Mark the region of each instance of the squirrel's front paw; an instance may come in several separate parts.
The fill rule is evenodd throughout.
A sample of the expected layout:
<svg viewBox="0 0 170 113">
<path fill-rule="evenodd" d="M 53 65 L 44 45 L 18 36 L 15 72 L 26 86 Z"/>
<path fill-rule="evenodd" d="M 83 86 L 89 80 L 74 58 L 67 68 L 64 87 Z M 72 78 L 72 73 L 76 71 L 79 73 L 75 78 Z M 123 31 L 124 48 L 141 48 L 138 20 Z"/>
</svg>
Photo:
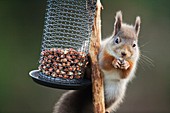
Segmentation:
<svg viewBox="0 0 170 113">
<path fill-rule="evenodd" d="M 123 69 L 126 70 L 130 67 L 130 66 L 129 62 L 120 58 L 121 59 L 115 59 L 112 61 L 112 65 L 116 68 L 119 68 L 123 70 Z"/>
<path fill-rule="evenodd" d="M 112 61 L 112 66 L 113 64 L 114 68 L 120 68 L 121 66 L 121 62 L 119 60 L 115 59 Z"/>
<path fill-rule="evenodd" d="M 130 66 L 129 62 L 125 60 L 122 62 L 122 63 L 120 68 L 123 69 L 127 70 Z"/>
</svg>

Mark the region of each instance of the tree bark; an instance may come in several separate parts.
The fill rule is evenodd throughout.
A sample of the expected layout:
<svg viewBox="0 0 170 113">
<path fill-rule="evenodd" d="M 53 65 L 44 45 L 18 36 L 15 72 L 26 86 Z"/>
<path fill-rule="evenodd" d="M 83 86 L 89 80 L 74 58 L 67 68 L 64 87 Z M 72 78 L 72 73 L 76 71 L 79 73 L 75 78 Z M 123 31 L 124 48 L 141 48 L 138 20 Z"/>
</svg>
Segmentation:
<svg viewBox="0 0 170 113">
<path fill-rule="evenodd" d="M 101 12 L 102 8 L 103 8 L 101 3 L 100 0 L 97 0 L 96 9 L 96 11 L 94 21 L 93 27 L 91 40 L 90 43 L 90 55 L 91 59 L 92 75 L 92 87 L 93 97 L 94 113 L 105 113 L 104 95 L 103 80 L 103 76 L 99 67 L 98 58 L 99 51 L 101 42 Z"/>
</svg>

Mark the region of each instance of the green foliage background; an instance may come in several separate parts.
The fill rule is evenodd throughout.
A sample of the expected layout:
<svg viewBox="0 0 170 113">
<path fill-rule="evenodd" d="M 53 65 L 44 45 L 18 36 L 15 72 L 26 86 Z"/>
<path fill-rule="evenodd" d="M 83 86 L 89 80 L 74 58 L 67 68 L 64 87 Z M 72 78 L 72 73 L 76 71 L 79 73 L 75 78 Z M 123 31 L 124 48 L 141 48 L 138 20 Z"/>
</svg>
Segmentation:
<svg viewBox="0 0 170 113">
<path fill-rule="evenodd" d="M 54 104 L 65 90 L 48 88 L 34 83 L 28 75 L 30 70 L 37 69 L 41 43 L 46 5 L 46 0 L 0 0 L 0 113 L 50 113 Z M 118 110 L 117 113 L 170 113 L 170 79 L 169 75 L 170 71 L 170 55 L 169 51 L 170 45 L 170 0 L 102 0 L 104 8 L 102 12 L 102 38 L 110 36 L 113 30 L 114 18 L 116 11 L 122 10 L 123 14 L 123 20 L 128 23 L 133 24 L 137 15 L 141 16 L 142 22 L 139 43 L 143 54 L 151 58 L 153 61 L 154 67 L 149 63 L 147 63 L 141 58 L 136 75 L 137 76 L 129 86 L 127 92 L 124 102 Z"/>
</svg>

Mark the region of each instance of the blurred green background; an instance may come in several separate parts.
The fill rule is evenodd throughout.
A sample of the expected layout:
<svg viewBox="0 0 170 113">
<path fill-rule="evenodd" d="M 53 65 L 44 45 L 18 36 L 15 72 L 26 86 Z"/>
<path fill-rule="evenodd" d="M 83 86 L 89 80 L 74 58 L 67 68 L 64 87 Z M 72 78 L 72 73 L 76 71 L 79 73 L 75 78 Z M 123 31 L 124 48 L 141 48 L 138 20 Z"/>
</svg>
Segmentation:
<svg viewBox="0 0 170 113">
<path fill-rule="evenodd" d="M 31 78 L 28 76 L 29 70 L 37 69 L 40 50 L 42 37 L 44 20 L 46 4 L 46 0 L 0 0 L 0 113 L 51 113 L 54 104 L 65 90 L 48 88 L 39 85 L 33 82 Z M 136 78 L 129 84 L 126 96 L 124 102 L 117 111 L 117 113 L 170 113 L 170 59 L 170 20 L 170 0 L 101 0 L 104 7 L 102 14 L 102 38 L 110 36 L 113 30 L 114 18 L 116 11 L 122 10 L 123 14 L 123 20 L 128 23 L 133 24 L 137 15 L 141 16 L 142 24 L 139 39 L 139 43 L 142 53 L 153 60 L 152 64 L 147 61 L 147 58 L 141 58 L 136 75 Z"/>
</svg>

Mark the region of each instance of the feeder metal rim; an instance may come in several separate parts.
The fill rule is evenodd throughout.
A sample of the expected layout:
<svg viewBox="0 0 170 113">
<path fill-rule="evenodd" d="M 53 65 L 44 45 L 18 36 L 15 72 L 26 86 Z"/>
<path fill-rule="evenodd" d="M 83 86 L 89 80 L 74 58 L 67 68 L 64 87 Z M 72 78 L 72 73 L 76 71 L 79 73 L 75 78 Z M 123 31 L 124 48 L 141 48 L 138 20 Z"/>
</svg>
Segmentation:
<svg viewBox="0 0 170 113">
<path fill-rule="evenodd" d="M 32 78 L 34 82 L 39 83 L 37 84 L 42 85 L 48 87 L 59 89 L 74 90 L 78 90 L 86 87 L 90 85 L 91 85 L 91 80 L 87 79 L 84 79 L 84 78 L 80 80 L 72 79 L 74 80 L 64 80 L 61 78 L 55 78 L 50 76 L 44 75 L 41 74 L 40 70 L 33 70 L 29 72 L 30 77 Z"/>
</svg>

